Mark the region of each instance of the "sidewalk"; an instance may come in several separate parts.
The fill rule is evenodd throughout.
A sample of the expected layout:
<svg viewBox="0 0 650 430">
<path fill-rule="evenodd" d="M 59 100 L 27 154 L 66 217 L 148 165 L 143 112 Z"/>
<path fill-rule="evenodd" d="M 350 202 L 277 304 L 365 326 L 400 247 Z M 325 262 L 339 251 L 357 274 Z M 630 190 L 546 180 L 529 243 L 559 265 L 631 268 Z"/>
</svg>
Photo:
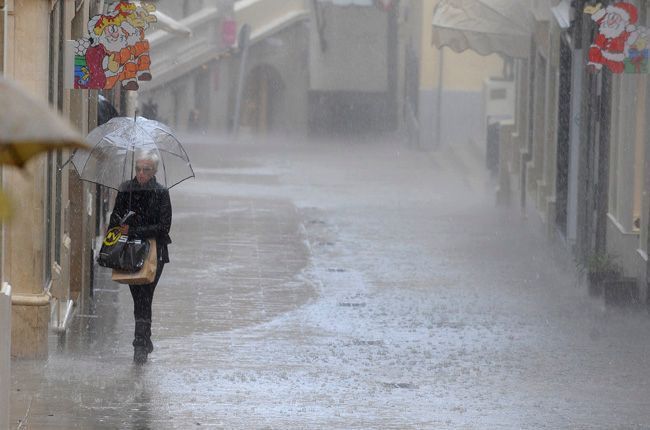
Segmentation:
<svg viewBox="0 0 650 430">
<path fill-rule="evenodd" d="M 65 338 L 50 337 L 50 356 L 48 362 L 15 361 L 12 365 L 11 416 L 14 427 L 26 415 L 28 429 L 166 428 L 168 421 L 162 411 L 152 414 L 151 407 L 164 407 L 165 402 L 175 402 L 174 398 L 152 398 L 146 387 L 159 379 L 150 372 L 173 372 L 177 366 L 185 370 L 211 368 L 213 356 L 197 353 L 202 347 L 189 340 L 192 334 L 226 332 L 267 321 L 299 306 L 314 297 L 313 287 L 295 279 L 308 262 L 308 255 L 298 214 L 291 202 L 285 200 L 211 196 L 203 193 L 201 179 L 192 186 L 172 191 L 174 212 L 172 234 L 174 243 L 170 247 L 171 264 L 166 265 L 154 298 L 153 335 L 156 348 L 145 368 L 139 369 L 132 365 L 133 317 L 129 288 L 110 281 L 110 270 L 97 267 L 94 295 L 90 308 L 77 310 L 71 329 Z M 234 348 L 238 340 L 233 339 L 224 348 Z M 208 179 L 212 173 L 203 170 L 199 175 Z"/>
</svg>

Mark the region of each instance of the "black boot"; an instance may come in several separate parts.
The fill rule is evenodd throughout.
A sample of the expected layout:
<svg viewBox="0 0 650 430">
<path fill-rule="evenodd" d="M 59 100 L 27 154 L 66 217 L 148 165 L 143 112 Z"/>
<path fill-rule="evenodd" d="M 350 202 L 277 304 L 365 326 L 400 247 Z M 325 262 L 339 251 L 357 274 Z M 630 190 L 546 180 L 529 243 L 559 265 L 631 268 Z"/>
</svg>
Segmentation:
<svg viewBox="0 0 650 430">
<path fill-rule="evenodd" d="M 134 355 L 133 359 L 134 363 L 140 365 L 146 363 L 148 354 L 145 346 L 134 346 Z"/>
<path fill-rule="evenodd" d="M 153 344 L 151 340 L 151 321 L 147 321 L 144 323 L 145 327 L 145 335 L 146 349 L 149 354 L 153 352 L 154 348 Z"/>
<path fill-rule="evenodd" d="M 134 349 L 134 362 L 137 364 L 144 364 L 147 360 L 147 356 L 149 352 L 148 344 L 147 340 L 150 339 L 150 321 L 138 319 L 135 322 L 135 330 L 133 343 Z"/>
</svg>

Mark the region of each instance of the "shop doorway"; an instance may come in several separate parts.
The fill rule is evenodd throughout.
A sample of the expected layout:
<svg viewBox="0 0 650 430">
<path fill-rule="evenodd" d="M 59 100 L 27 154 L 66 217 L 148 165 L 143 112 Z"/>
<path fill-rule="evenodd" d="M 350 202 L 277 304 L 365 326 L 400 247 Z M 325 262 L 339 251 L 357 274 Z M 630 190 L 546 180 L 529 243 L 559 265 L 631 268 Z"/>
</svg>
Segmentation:
<svg viewBox="0 0 650 430">
<path fill-rule="evenodd" d="M 249 74 L 245 84 L 242 102 L 240 128 L 241 132 L 259 135 L 275 131 L 275 119 L 279 110 L 284 87 L 284 84 L 278 71 L 269 65 L 261 65 L 254 68 Z"/>
</svg>

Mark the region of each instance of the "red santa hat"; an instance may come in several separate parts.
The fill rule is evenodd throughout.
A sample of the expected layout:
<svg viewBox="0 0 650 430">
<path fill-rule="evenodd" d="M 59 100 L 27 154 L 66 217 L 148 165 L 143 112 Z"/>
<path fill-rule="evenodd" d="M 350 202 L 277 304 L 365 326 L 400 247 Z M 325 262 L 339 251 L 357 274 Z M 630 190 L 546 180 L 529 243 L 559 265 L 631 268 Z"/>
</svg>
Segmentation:
<svg viewBox="0 0 650 430">
<path fill-rule="evenodd" d="M 607 11 L 616 13 L 620 15 L 630 24 L 636 24 L 638 16 L 637 8 L 633 5 L 629 3 L 625 2 L 618 2 L 614 4 L 607 7 Z"/>
</svg>

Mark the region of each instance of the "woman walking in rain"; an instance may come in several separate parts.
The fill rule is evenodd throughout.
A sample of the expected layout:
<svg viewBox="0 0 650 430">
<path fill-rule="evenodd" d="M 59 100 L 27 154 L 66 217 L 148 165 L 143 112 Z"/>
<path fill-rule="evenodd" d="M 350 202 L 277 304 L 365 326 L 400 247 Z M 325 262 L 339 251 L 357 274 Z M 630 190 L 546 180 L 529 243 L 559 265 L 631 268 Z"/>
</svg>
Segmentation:
<svg viewBox="0 0 650 430">
<path fill-rule="evenodd" d="M 110 219 L 109 229 L 119 226 L 121 233 L 135 239 L 156 239 L 157 262 L 157 271 L 153 283 L 142 285 L 129 285 L 133 301 L 135 325 L 133 345 L 134 349 L 134 362 L 141 365 L 147 361 L 147 357 L 154 349 L 151 339 L 152 303 L 154 292 L 163 270 L 164 264 L 169 262 L 167 245 L 171 243 L 169 235 L 172 218 L 172 209 L 168 190 L 156 181 L 156 176 L 160 159 L 155 151 L 138 150 L 135 155 L 135 177 L 121 184 Z M 120 225 L 120 221 L 130 211 L 134 211 L 133 215 L 129 217 Z"/>
</svg>

